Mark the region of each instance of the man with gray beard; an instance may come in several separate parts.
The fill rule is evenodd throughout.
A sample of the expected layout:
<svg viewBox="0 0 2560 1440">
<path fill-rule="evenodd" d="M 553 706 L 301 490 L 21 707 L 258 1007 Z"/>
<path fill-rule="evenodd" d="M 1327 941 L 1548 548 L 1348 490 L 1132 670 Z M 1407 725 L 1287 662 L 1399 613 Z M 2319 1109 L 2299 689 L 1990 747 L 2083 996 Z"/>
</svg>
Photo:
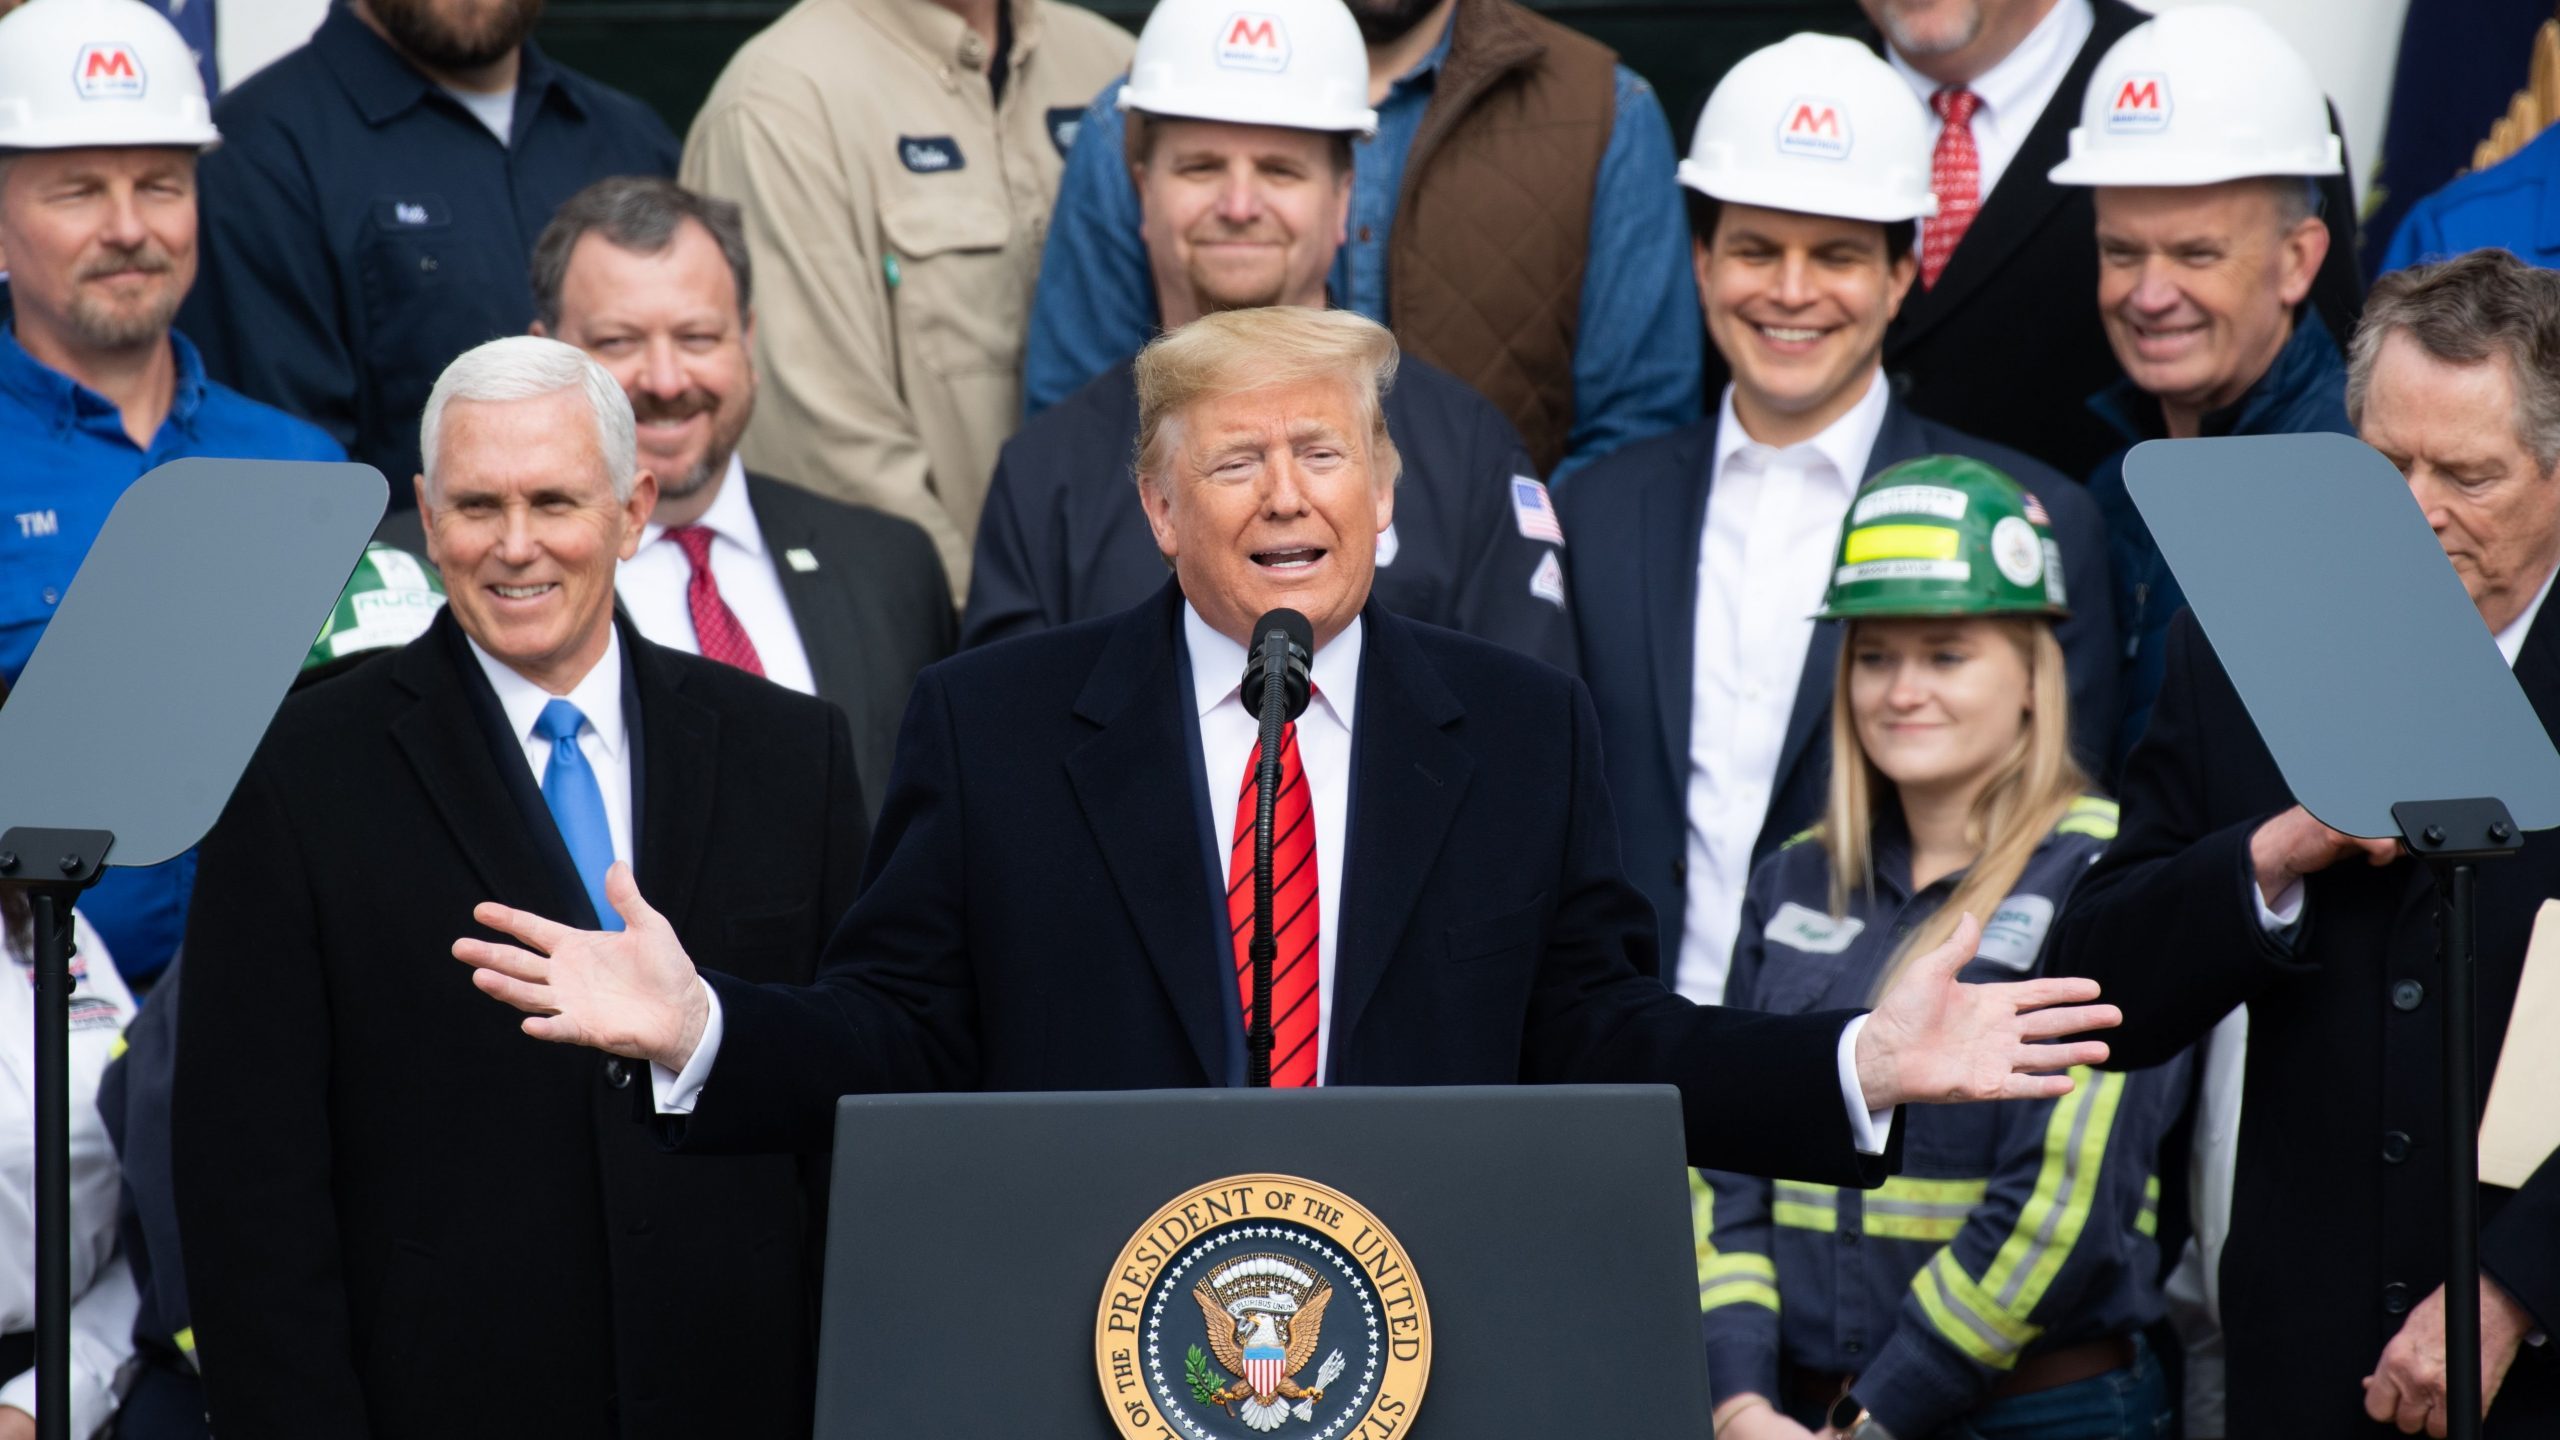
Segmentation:
<svg viewBox="0 0 2560 1440">
<path fill-rule="evenodd" d="M 170 324 L 197 272 L 197 152 L 218 139 L 186 43 L 158 13 L 120 0 L 37 0 L 0 18 L 0 293 L 0 489 L 0 682 L 15 682 L 116 500 L 145 472 L 181 456 L 342 460 L 341 448 L 320 431 L 209 381 L 196 347 Z M 129 979 L 144 980 L 164 965 L 177 944 L 193 867 L 192 852 L 157 868 L 115 871 L 81 904 Z"/>
<path fill-rule="evenodd" d="M 318 424 L 391 479 L 395 506 L 405 506 L 418 465 L 418 420 L 430 386 L 452 356 L 494 336 L 522 332 L 534 314 L 526 272 L 529 244 L 561 203 L 591 181 L 615 174 L 672 175 L 678 152 L 673 135 L 645 104 L 550 62 L 529 40 L 542 0 L 356 0 L 333 9 L 308 43 L 228 92 L 218 108 L 226 144 L 204 160 L 204 275 L 182 316 L 216 377 Z"/>
<path fill-rule="evenodd" d="M 2066 157 L 2080 101 L 2102 54 L 2149 15 L 2123 0 L 1859 0 L 1889 61 L 1933 114 L 1935 217 L 1920 222 L 1919 279 L 1887 334 L 1883 363 L 1916 414 L 2032 454 L 2070 475 L 2085 475 L 2121 442 L 2084 402 L 2120 374 L 2095 308 L 2094 216 L 2088 190 L 2053 185 L 2046 173 Z M 2355 211 L 2344 171 L 2320 185 L 2331 243 L 2308 300 L 2334 337 L 2351 333 L 2363 290 L 2354 255 Z"/>
</svg>

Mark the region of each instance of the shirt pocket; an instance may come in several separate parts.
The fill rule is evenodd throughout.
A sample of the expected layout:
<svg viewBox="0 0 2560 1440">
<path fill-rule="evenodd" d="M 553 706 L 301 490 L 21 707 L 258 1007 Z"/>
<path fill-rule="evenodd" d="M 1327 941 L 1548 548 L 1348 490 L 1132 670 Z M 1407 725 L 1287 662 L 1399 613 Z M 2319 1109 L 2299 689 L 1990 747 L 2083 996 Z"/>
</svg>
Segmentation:
<svg viewBox="0 0 2560 1440">
<path fill-rule="evenodd" d="M 893 321 L 899 345 L 909 362 L 943 377 L 1018 369 L 1029 282 L 1008 251 L 1013 219 L 1003 207 L 982 198 L 945 192 L 898 197 L 885 204 L 882 218 Z"/>
<path fill-rule="evenodd" d="M 420 412 L 437 376 L 454 356 L 487 340 L 522 330 L 522 320 L 505 307 L 529 288 L 524 255 L 493 237 L 438 221 L 385 225 L 378 216 L 367 224 L 356 257 L 364 329 L 358 359 L 378 417 L 413 416 Z"/>
</svg>

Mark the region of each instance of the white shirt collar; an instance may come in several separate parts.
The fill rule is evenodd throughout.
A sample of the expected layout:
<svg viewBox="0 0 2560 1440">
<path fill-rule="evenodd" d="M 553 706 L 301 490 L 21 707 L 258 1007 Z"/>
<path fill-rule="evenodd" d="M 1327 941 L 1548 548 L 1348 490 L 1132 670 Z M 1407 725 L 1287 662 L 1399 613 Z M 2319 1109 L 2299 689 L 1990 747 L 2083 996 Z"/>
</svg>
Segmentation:
<svg viewBox="0 0 2560 1440">
<path fill-rule="evenodd" d="M 1734 457 L 1755 448 L 1769 458 L 1809 450 L 1828 464 L 1848 495 L 1853 495 L 1866 479 L 1866 466 L 1882 426 L 1889 403 L 1890 386 L 1880 367 L 1870 375 L 1867 389 L 1853 407 L 1812 438 L 1788 447 L 1775 447 L 1753 440 L 1744 428 L 1734 404 L 1734 386 L 1728 383 L 1721 399 L 1716 437 L 1715 466 L 1720 473 Z"/>
<path fill-rule="evenodd" d="M 713 533 L 717 539 L 733 544 L 761 560 L 765 554 L 765 540 L 751 505 L 742 460 L 733 452 L 711 505 L 694 524 Z M 644 548 L 658 541 L 668 528 L 654 520 L 644 530 L 640 545 Z"/>
<path fill-rule="evenodd" d="M 2507 627 L 2495 633 L 2495 641 L 2511 669 L 2517 663 L 2521 650 L 2540 610 L 2551 593 L 2555 579 L 2560 579 L 2560 568 L 2555 568 L 2523 611 Z"/>
<path fill-rule="evenodd" d="M 1183 607 L 1184 637 L 1191 666 L 1197 714 L 1205 715 L 1239 695 L 1247 654 L 1246 647 L 1212 628 L 1186 599 Z M 1364 624 L 1357 615 L 1338 636 L 1318 648 L 1309 671 L 1314 691 L 1308 713 L 1324 713 L 1346 733 L 1351 731 L 1356 703 Z"/>
<path fill-rule="evenodd" d="M 2025 103 L 2039 95 L 2053 96 L 2060 79 L 2094 30 L 2094 12 L 2090 0 L 2058 0 L 2051 10 L 2007 55 L 1965 86 L 1978 97 L 1977 116 L 1987 112 L 1997 124 L 2032 125 L 2036 115 L 2018 113 Z M 1916 69 L 1888 44 L 1886 50 L 1888 61 L 1925 104 L 1943 86 Z M 2077 109 L 2081 96 L 2058 97 Z"/>
<path fill-rule="evenodd" d="M 565 698 L 579 710 L 608 758 L 619 759 L 626 740 L 618 627 L 608 626 L 607 646 L 599 660 L 566 696 L 556 697 L 490 654 L 466 634 L 471 651 L 492 686 L 513 733 L 521 741 L 533 737 L 539 716 L 553 698 Z"/>
</svg>

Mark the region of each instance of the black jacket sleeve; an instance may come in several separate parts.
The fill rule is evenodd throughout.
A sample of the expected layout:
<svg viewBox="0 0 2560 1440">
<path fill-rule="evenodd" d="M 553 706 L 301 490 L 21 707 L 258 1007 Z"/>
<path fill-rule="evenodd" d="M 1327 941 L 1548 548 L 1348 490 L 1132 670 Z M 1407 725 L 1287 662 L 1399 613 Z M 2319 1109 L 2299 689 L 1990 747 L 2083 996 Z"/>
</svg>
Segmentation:
<svg viewBox="0 0 2560 1440">
<path fill-rule="evenodd" d="M 1458 472 L 1468 483 L 1467 504 L 1458 508 L 1468 539 L 1455 595 L 1454 628 L 1503 645 L 1572 674 L 1578 664 L 1573 624 L 1565 609 L 1563 565 L 1568 563 L 1560 548 L 1522 534 L 1512 499 L 1513 477 L 1534 478 L 1537 473 L 1510 423 L 1487 404 L 1473 428 L 1466 468 Z M 1540 594 L 1539 571 L 1551 556 L 1557 565 L 1549 598 Z"/>
<path fill-rule="evenodd" d="M 2250 837 L 2276 810 L 2230 818 L 2216 802 L 2208 766 L 2214 747 L 2255 743 L 2211 723 L 2202 703 L 2207 685 L 2227 693 L 2229 684 L 2206 652 L 2194 617 L 2181 613 L 2169 632 L 2162 689 L 2148 730 L 2128 760 L 2122 788 L 2122 830 L 2065 907 L 2050 964 L 2051 973 L 2092 977 L 2124 1014 L 2124 1025 L 2109 1035 L 2113 1068 L 2145 1068 L 2165 1062 L 2204 1037 L 2225 1014 L 2270 984 L 2311 968 L 2261 925 L 2251 896 Z M 2316 907 L 2308 907 L 2294 945 L 2307 937 Z"/>
<path fill-rule="evenodd" d="M 2481 1234 L 2482 1269 L 2532 1314 L 2535 1326 L 2547 1332 L 2560 1332 L 2560 1152 L 2545 1159 L 2519 1192 L 2507 1200 Z"/>
<path fill-rule="evenodd" d="M 254 766 L 202 848 L 186 943 L 172 1120 L 176 1206 L 208 1407 L 225 1434 L 366 1436 L 370 1429 L 353 1350 L 332 1184 L 329 1013 L 308 866 L 268 777 Z"/>
</svg>

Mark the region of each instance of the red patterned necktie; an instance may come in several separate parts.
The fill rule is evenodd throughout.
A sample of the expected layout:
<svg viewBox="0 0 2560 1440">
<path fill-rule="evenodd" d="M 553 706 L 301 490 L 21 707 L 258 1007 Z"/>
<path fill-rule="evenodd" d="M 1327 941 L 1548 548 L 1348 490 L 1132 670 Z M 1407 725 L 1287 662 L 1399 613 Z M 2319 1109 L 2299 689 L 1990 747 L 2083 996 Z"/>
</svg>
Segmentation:
<svg viewBox="0 0 2560 1440">
<path fill-rule="evenodd" d="M 664 533 L 684 551 L 692 572 L 686 595 L 701 655 L 725 663 L 760 677 L 766 675 L 758 654 L 740 621 L 721 596 L 710 565 L 709 553 L 714 533 L 697 525 L 671 527 Z"/>
<path fill-rule="evenodd" d="M 1980 208 L 1980 162 L 1970 124 L 1981 98 L 1967 89 L 1943 88 L 1932 95 L 1930 104 L 1944 123 L 1933 153 L 1932 186 L 1937 202 L 1936 214 L 1925 222 L 1919 276 L 1924 287 L 1934 287 Z"/>
<path fill-rule="evenodd" d="M 1272 921 L 1273 925 L 1271 1086 L 1278 1087 L 1315 1085 L 1316 1061 L 1319 907 L 1312 806 L 1293 723 L 1283 726 L 1279 788 L 1274 809 Z M 1254 911 L 1255 774 L 1262 750 L 1258 741 L 1245 767 L 1230 858 L 1229 917 L 1241 999 L 1248 1033 L 1252 1022 L 1253 972 L 1251 957 Z"/>
</svg>

